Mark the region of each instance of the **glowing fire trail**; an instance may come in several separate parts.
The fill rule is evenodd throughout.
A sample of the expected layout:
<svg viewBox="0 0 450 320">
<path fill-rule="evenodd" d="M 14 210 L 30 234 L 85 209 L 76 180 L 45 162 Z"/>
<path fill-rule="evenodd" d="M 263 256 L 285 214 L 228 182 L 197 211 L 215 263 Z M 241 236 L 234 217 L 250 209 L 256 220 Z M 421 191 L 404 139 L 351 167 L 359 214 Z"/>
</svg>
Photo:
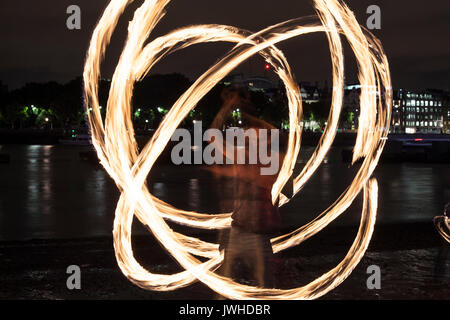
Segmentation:
<svg viewBox="0 0 450 320">
<path fill-rule="evenodd" d="M 254 34 L 233 27 L 217 25 L 201 25 L 179 29 L 144 45 L 151 32 L 163 16 L 165 7 L 171 0 L 146 0 L 136 12 L 128 28 L 128 38 L 112 81 L 104 124 L 100 115 L 98 97 L 98 83 L 101 60 L 120 16 L 131 0 L 112 0 L 94 31 L 87 57 L 84 74 L 86 107 L 88 112 L 93 142 L 101 162 L 122 192 L 116 211 L 113 234 L 117 261 L 123 273 L 133 282 L 143 288 L 154 290 L 172 290 L 199 280 L 217 292 L 229 298 L 240 299 L 304 299 L 321 297 L 344 281 L 365 253 L 374 227 L 377 202 L 377 185 L 375 180 L 369 180 L 379 160 L 389 128 L 392 92 L 388 63 L 380 44 L 370 33 L 361 29 L 351 11 L 338 0 L 314 0 L 320 23 L 305 19 L 297 19 L 278 24 Z M 344 78 L 343 54 L 340 33 L 348 39 L 358 63 L 361 89 L 361 114 L 353 162 L 364 156 L 363 163 L 352 183 L 333 205 L 308 224 L 290 233 L 272 240 L 273 250 L 277 252 L 298 244 L 320 231 L 347 209 L 364 187 L 364 202 L 360 228 L 352 247 L 339 265 L 306 286 L 287 290 L 267 289 L 242 285 L 211 271 L 221 264 L 223 257 L 216 244 L 179 234 L 170 229 L 164 219 L 200 228 L 213 229 L 228 228 L 231 223 L 231 213 L 211 214 L 184 211 L 173 207 L 150 194 L 145 184 L 146 177 L 172 135 L 181 122 L 205 94 L 238 65 L 256 53 L 260 53 L 273 68 L 285 85 L 289 104 L 290 130 L 288 147 L 281 169 L 272 189 L 272 201 L 282 205 L 290 200 L 280 192 L 292 173 L 300 148 L 301 136 L 302 102 L 298 87 L 283 53 L 274 46 L 278 42 L 311 32 L 326 32 L 331 54 L 334 87 L 328 125 L 315 152 L 302 171 L 294 180 L 294 193 L 299 192 L 323 160 L 334 139 L 342 106 Z M 236 46 L 223 58 L 198 79 L 174 104 L 149 142 L 138 155 L 131 118 L 131 98 L 135 81 L 145 76 L 154 65 L 166 55 L 194 44 L 215 41 L 235 42 Z M 131 245 L 131 226 L 134 214 L 145 225 L 186 271 L 171 275 L 152 274 L 135 261 Z M 210 259 L 202 263 L 193 256 L 202 256 Z"/>
<path fill-rule="evenodd" d="M 439 234 L 443 239 L 449 243 L 450 243 L 450 227 L 449 220 L 447 214 L 448 210 L 450 207 L 450 203 L 447 203 L 444 209 L 443 215 L 441 216 L 437 216 L 433 218 L 433 222 Z"/>
<path fill-rule="evenodd" d="M 434 218 L 433 221 L 438 232 L 444 240 L 450 243 L 450 225 L 448 221 L 448 217 L 446 216 L 438 216 Z"/>
</svg>

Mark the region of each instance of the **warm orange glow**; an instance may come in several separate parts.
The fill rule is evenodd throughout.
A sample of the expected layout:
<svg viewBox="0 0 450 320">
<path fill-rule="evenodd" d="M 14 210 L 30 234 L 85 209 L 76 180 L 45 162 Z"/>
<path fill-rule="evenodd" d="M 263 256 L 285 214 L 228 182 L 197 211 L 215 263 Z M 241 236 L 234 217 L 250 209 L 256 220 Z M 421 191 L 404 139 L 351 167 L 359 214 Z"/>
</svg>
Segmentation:
<svg viewBox="0 0 450 320">
<path fill-rule="evenodd" d="M 344 281 L 363 257 L 372 235 L 377 210 L 377 182 L 370 178 L 377 164 L 386 140 L 390 121 L 392 92 L 388 62 L 378 40 L 360 27 L 351 11 L 337 0 L 314 0 L 319 20 L 297 19 L 274 25 L 254 34 L 233 27 L 220 25 L 199 25 L 179 29 L 145 44 L 151 32 L 163 16 L 165 7 L 171 0 L 147 0 L 137 9 L 128 29 L 128 38 L 112 80 L 105 121 L 101 118 L 98 99 L 98 83 L 101 61 L 120 16 L 131 0 L 112 0 L 108 6 L 94 31 L 87 56 L 84 74 L 86 109 L 93 108 L 88 114 L 92 133 L 92 140 L 102 164 L 119 187 L 122 193 L 116 209 L 113 234 L 116 257 L 120 268 L 130 281 L 143 288 L 153 290 L 174 290 L 198 280 L 225 297 L 235 299 L 309 299 L 321 297 Z M 278 252 L 300 243 L 323 229 L 349 207 L 357 195 L 364 189 L 364 201 L 360 227 L 353 244 L 344 259 L 334 268 L 306 286 L 285 290 L 260 288 L 240 284 L 212 272 L 222 263 L 223 255 L 218 245 L 174 232 L 167 224 L 164 219 L 191 226 L 208 229 L 227 229 L 231 223 L 231 213 L 213 214 L 184 211 L 173 207 L 150 194 L 145 183 L 146 177 L 176 129 L 203 96 L 230 72 L 245 60 L 258 53 L 262 56 L 284 83 L 289 104 L 290 129 L 288 146 L 280 171 L 272 189 L 272 202 L 279 200 L 280 206 L 290 201 L 281 192 L 291 175 L 300 150 L 301 136 L 302 103 L 299 89 L 283 53 L 275 47 L 278 42 L 312 32 L 325 32 L 329 43 L 334 84 L 332 102 L 328 123 L 318 147 L 300 174 L 294 178 L 294 194 L 298 193 L 322 162 L 334 139 L 342 106 L 344 81 L 344 58 L 340 34 L 344 35 L 353 49 L 359 68 L 359 80 L 362 86 L 360 123 L 352 161 L 365 158 L 352 183 L 336 202 L 311 222 L 288 234 L 272 239 L 273 252 Z M 131 98 L 135 81 L 143 78 L 156 63 L 168 54 L 195 44 L 218 41 L 235 42 L 236 46 L 221 60 L 204 73 L 174 104 L 147 145 L 138 153 L 131 117 Z M 186 271 L 169 275 L 151 273 L 139 264 L 134 257 L 131 245 L 131 226 L 134 214 L 145 225 Z M 202 263 L 195 256 L 205 257 L 210 259 Z"/>
<path fill-rule="evenodd" d="M 447 216 L 445 215 L 443 216 L 438 216 L 433 219 L 433 221 L 438 232 L 443 239 L 449 243 L 450 243 L 450 224 Z"/>
</svg>

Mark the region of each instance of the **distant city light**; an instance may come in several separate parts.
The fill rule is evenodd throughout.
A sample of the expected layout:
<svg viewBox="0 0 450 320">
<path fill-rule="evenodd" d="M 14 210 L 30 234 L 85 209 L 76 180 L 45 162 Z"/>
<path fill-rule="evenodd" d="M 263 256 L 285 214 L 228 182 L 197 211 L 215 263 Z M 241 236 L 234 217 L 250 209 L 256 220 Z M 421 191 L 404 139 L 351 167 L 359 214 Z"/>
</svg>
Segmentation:
<svg viewBox="0 0 450 320">
<path fill-rule="evenodd" d="M 265 67 L 266 70 L 269 70 L 271 68 L 270 64 L 266 64 Z"/>
<path fill-rule="evenodd" d="M 49 120 L 49 118 L 46 117 L 45 120 L 47 123 Z"/>
</svg>

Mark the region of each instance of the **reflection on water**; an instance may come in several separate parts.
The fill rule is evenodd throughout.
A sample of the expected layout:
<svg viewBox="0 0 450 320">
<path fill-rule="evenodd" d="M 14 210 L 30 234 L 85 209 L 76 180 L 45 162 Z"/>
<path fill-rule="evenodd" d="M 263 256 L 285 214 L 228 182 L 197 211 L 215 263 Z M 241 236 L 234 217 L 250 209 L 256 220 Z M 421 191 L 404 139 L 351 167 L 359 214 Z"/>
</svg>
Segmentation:
<svg viewBox="0 0 450 320">
<path fill-rule="evenodd" d="M 201 212 L 238 212 L 234 216 L 234 221 L 241 221 L 230 229 L 219 232 L 219 244 L 225 251 L 224 261 L 218 272 L 245 284 L 257 286 L 290 288 L 301 279 L 307 283 L 336 264 L 342 258 L 339 254 L 295 257 L 282 259 L 274 257 L 269 241 L 271 236 L 263 231 L 275 231 L 276 227 L 292 229 L 310 221 L 334 202 L 352 181 L 358 168 L 341 162 L 340 149 L 334 148 L 328 155 L 325 162 L 297 197 L 278 211 L 264 206 L 271 203 L 262 199 L 270 199 L 270 192 L 257 187 L 253 178 L 236 184 L 235 175 L 222 175 L 213 170 L 192 166 L 188 167 L 160 166 L 151 171 L 149 189 L 154 195 L 176 207 Z M 114 183 L 101 167 L 80 159 L 79 152 L 88 151 L 88 147 L 7 145 L 0 147 L 2 153 L 8 153 L 11 157 L 10 164 L 0 164 L 0 240 L 21 240 L 35 238 L 72 238 L 111 235 L 115 209 L 119 194 Z M 445 203 L 450 202 L 450 170 L 447 165 L 402 163 L 404 164 L 380 164 L 375 174 L 380 186 L 378 218 L 377 223 L 390 223 L 423 221 L 431 223 L 432 218 L 441 214 Z M 448 246 L 444 245 L 435 251 L 413 250 L 386 252 L 367 252 L 367 263 L 383 264 L 383 293 L 408 298 L 406 289 L 411 288 L 413 296 L 423 296 L 431 284 L 443 292 L 448 286 Z M 359 225 L 362 201 L 361 196 L 333 225 Z M 301 152 L 296 173 L 300 171 L 314 148 L 304 147 Z M 356 270 L 351 276 L 364 284 L 367 276 L 364 265 L 360 271 Z M 137 232 L 148 232 L 136 222 L 134 227 Z M 266 230 L 258 230 L 262 225 Z M 268 220 L 265 215 L 271 213 Z"/>
<path fill-rule="evenodd" d="M 2 147 L 2 153 L 9 153 L 12 161 L 8 164 L 0 164 L 0 240 L 17 240 L 35 238 L 66 238 L 111 235 L 114 212 L 118 196 L 117 188 L 105 171 L 89 162 L 80 160 L 79 151 L 86 151 L 86 147 L 6 145 Z M 447 165 L 402 163 L 404 164 L 381 164 L 375 173 L 380 186 L 378 223 L 388 222 L 429 221 L 435 216 L 441 214 L 444 204 L 450 201 L 450 170 Z M 202 212 L 231 212 L 235 206 L 233 178 L 217 176 L 212 172 L 196 167 L 185 168 L 164 166 L 156 169 L 152 173 L 150 189 L 156 196 L 173 205 L 184 209 Z M 309 221 L 333 203 L 352 181 L 357 168 L 351 167 L 340 161 L 340 150 L 335 149 L 297 197 L 280 210 L 280 219 L 281 227 L 296 227 Z M 360 216 L 361 198 L 335 223 L 342 224 L 358 224 Z M 298 172 L 313 149 L 304 147 L 296 171 Z"/>
<path fill-rule="evenodd" d="M 64 238 L 83 237 L 110 234 L 112 219 L 112 215 L 117 199 L 117 192 L 114 185 L 105 172 L 86 162 L 80 161 L 79 152 L 86 151 L 86 147 L 40 146 L 22 146 L 9 145 L 3 146 L 2 152 L 11 154 L 11 162 L 0 166 L 1 191 L 0 202 L 0 240 L 18 240 L 34 238 Z"/>
</svg>

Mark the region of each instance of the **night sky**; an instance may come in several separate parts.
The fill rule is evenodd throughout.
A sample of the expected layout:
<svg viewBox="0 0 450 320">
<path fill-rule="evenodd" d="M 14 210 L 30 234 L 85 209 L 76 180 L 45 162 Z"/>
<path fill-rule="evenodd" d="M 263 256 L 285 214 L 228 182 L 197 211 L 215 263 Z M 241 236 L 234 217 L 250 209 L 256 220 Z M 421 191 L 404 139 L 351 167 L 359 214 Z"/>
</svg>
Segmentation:
<svg viewBox="0 0 450 320">
<path fill-rule="evenodd" d="M 92 32 L 108 1 L 104 0 L 20 0 L 8 1 L 2 0 L 0 4 L 0 80 L 12 89 L 19 87 L 28 82 L 44 82 L 53 80 L 64 83 L 82 74 L 85 55 Z M 382 29 L 373 31 L 381 40 L 390 60 L 394 88 L 405 88 L 414 89 L 427 88 L 450 89 L 450 0 L 417 1 L 413 0 L 346 0 L 349 7 L 353 9 L 360 23 L 365 25 L 368 16 L 365 11 L 370 4 L 380 5 L 382 12 Z M 229 0 L 225 1 L 207 0 L 173 0 L 167 9 L 167 13 L 151 37 L 164 34 L 176 28 L 193 24 L 208 23 L 227 24 L 255 31 L 288 19 L 314 14 L 312 0 Z M 325 35 L 316 34 L 293 39 L 278 45 L 286 54 L 298 81 L 322 82 L 331 78 L 330 58 Z M 180 51 L 162 61 L 151 73 L 183 73 L 193 80 L 227 52 L 229 44 L 206 44 Z M 132 18 L 133 11 L 141 1 L 136 1 L 123 16 L 115 33 L 102 70 L 105 77 L 111 77 L 125 38 L 127 22 Z M 66 25 L 66 8 L 73 4 L 80 6 L 82 13 L 81 30 L 67 30 Z M 257 58 L 241 66 L 239 71 L 247 74 L 260 75 L 264 73 L 263 62 Z M 348 83 L 355 79 L 355 64 L 351 51 L 346 49 L 346 73 Z"/>
</svg>

